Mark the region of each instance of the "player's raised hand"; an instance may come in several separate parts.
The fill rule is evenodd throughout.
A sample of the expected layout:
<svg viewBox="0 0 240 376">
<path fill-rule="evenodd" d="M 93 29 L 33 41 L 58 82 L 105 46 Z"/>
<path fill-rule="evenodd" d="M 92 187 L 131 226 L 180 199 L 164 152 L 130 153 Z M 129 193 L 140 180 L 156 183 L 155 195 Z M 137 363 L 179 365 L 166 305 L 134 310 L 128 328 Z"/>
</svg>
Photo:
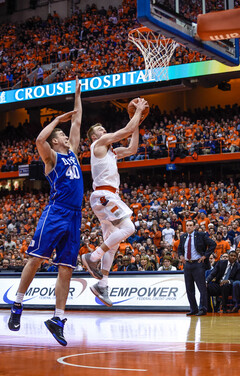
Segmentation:
<svg viewBox="0 0 240 376">
<path fill-rule="evenodd" d="M 81 84 L 79 80 L 78 76 L 76 76 L 76 82 L 75 95 L 81 95 Z"/>
<path fill-rule="evenodd" d="M 57 118 L 60 123 L 66 122 L 70 120 L 71 120 L 72 116 L 78 111 L 74 110 L 69 112 L 68 112 L 58 116 Z"/>
</svg>

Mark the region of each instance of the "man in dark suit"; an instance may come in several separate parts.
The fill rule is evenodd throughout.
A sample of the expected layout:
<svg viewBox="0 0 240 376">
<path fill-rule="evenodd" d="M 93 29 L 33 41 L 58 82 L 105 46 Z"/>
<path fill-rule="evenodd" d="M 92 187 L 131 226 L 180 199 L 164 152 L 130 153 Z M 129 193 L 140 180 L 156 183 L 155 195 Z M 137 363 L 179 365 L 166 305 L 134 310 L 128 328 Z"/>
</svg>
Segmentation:
<svg viewBox="0 0 240 376">
<path fill-rule="evenodd" d="M 235 276 L 235 280 L 233 281 L 232 288 L 232 297 L 234 305 L 234 306 L 231 311 L 231 313 L 236 313 L 239 311 L 240 301 L 240 264 L 237 272 Z"/>
<path fill-rule="evenodd" d="M 129 255 L 125 255 L 123 258 L 123 265 L 120 265 L 117 270 L 118 271 L 136 271 L 138 270 L 135 264 L 131 263 L 131 256 Z"/>
<path fill-rule="evenodd" d="M 178 249 L 178 254 L 181 261 L 184 265 L 184 275 L 187 294 L 190 306 L 190 312 L 187 313 L 188 316 L 193 315 L 199 316 L 206 315 L 207 311 L 207 291 L 205 279 L 205 271 L 210 268 L 209 259 L 210 254 L 213 253 L 216 247 L 216 243 L 204 233 L 195 231 L 194 223 L 191 219 L 186 222 L 186 231 L 180 238 L 180 243 Z M 200 303 L 199 310 L 195 296 L 195 287 L 194 282 L 195 282 L 200 293 Z"/>
<path fill-rule="evenodd" d="M 239 235 L 234 238 L 233 246 L 234 244 L 234 248 L 236 251 L 236 247 L 237 248 L 240 241 L 240 235 Z"/>
<path fill-rule="evenodd" d="M 212 271 L 208 276 L 206 280 L 207 286 L 208 297 L 208 301 L 210 301 L 210 296 L 222 296 L 222 307 L 223 313 L 227 313 L 227 306 L 228 296 L 232 295 L 232 290 L 233 282 L 236 278 L 239 268 L 239 264 L 237 261 L 237 253 L 234 251 L 229 251 L 229 260 L 221 260 L 217 263 Z M 211 311 L 209 304 L 208 305 L 208 310 Z"/>
</svg>

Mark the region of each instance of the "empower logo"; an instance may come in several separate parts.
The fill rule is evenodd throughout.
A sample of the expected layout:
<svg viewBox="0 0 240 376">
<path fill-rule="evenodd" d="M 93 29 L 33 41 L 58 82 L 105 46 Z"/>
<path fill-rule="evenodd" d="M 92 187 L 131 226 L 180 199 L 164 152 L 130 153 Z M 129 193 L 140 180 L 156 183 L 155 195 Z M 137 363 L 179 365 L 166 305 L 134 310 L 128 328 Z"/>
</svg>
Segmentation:
<svg viewBox="0 0 240 376">
<path fill-rule="evenodd" d="M 113 305 L 121 304 L 132 299 L 141 300 L 176 300 L 178 291 L 179 291 L 178 287 L 158 287 L 154 286 L 144 287 L 131 286 L 133 287 L 113 287 L 109 294 L 110 299 L 114 298 L 121 299 L 114 302 L 113 301 Z M 97 298 L 95 298 L 96 303 L 100 305 L 105 305 Z"/>
<path fill-rule="evenodd" d="M 24 297 L 23 303 L 33 299 L 40 299 L 40 300 L 44 299 L 49 300 L 55 299 L 55 281 L 53 286 L 46 286 L 44 283 L 42 286 L 37 284 L 40 281 L 36 279 L 30 286 L 25 294 L 25 299 Z M 79 297 L 83 293 L 87 286 L 87 282 L 84 279 L 72 278 L 69 290 L 68 299 L 75 299 Z M 9 287 L 3 295 L 3 301 L 7 304 L 13 304 L 17 289 L 16 285 L 11 285 L 13 286 Z"/>
</svg>

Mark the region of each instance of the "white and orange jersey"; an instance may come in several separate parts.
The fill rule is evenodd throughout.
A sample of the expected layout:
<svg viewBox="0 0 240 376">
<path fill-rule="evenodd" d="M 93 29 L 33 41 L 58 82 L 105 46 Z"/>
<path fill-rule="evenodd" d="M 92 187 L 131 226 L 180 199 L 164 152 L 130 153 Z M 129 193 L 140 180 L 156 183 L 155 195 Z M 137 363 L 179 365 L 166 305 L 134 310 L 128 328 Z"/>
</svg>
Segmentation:
<svg viewBox="0 0 240 376">
<path fill-rule="evenodd" d="M 114 152 L 112 147 L 109 148 L 106 154 L 103 158 L 97 158 L 94 154 L 94 148 L 97 140 L 91 144 L 91 170 L 93 182 L 93 188 L 95 191 L 96 187 L 105 186 L 110 186 L 116 188 L 118 191 L 120 182 L 120 177 L 118 172 L 117 161 L 117 157 Z"/>
</svg>

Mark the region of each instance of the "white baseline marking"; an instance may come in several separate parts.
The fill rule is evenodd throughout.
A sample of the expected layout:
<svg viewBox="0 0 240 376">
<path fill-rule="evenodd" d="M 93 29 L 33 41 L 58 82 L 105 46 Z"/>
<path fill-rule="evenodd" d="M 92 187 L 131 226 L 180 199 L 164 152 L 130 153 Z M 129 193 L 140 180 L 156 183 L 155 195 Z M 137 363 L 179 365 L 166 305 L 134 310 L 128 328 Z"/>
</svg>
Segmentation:
<svg viewBox="0 0 240 376">
<path fill-rule="evenodd" d="M 200 350 L 190 349 L 184 350 L 176 349 L 175 348 L 174 353 L 185 352 L 203 352 L 216 353 L 214 352 L 221 353 L 238 353 L 238 351 L 236 350 L 214 350 L 216 349 L 210 350 Z M 165 352 L 172 352 L 172 348 L 171 346 L 167 348 L 159 348 L 147 350 L 148 351 L 154 351 L 154 352 L 158 351 Z M 140 350 L 143 351 L 147 351 L 145 350 Z"/>
<path fill-rule="evenodd" d="M 119 371 L 129 371 L 144 372 L 148 370 L 144 369 L 135 369 L 119 368 L 101 367 L 91 366 L 87 366 L 79 364 L 74 364 L 66 362 L 65 363 L 65 359 L 72 357 L 88 355 L 92 355 L 105 354 L 113 353 L 128 352 L 128 353 L 131 351 L 104 351 L 102 352 L 95 352 L 78 354 L 70 355 L 57 359 L 58 362 L 62 364 L 83 368 L 96 369 L 114 370 Z M 136 352 L 135 350 L 131 352 Z"/>
<path fill-rule="evenodd" d="M 138 352 L 135 350 L 131 350 L 129 351 L 109 351 L 97 352 L 85 353 L 69 355 L 61 358 L 57 359 L 58 362 L 62 364 L 76 367 L 92 369 L 103 369 L 107 370 L 126 371 L 130 371 L 143 372 L 148 371 L 145 369 L 135 369 L 119 368 L 101 367 L 91 366 L 87 366 L 79 364 L 73 364 L 65 361 L 65 359 L 78 356 L 91 355 L 105 354 L 125 352 Z M 227 350 L 229 351 L 219 350 L 189 350 L 177 350 L 177 349 L 173 352 L 177 353 L 178 352 L 205 352 L 214 353 L 212 352 L 219 353 L 236 353 L 239 351 L 235 351 Z M 158 348 L 160 349 L 156 349 L 148 350 L 149 351 L 155 351 L 168 352 L 172 350 L 169 348 Z M 141 350 L 144 351 L 146 350 Z"/>
</svg>

